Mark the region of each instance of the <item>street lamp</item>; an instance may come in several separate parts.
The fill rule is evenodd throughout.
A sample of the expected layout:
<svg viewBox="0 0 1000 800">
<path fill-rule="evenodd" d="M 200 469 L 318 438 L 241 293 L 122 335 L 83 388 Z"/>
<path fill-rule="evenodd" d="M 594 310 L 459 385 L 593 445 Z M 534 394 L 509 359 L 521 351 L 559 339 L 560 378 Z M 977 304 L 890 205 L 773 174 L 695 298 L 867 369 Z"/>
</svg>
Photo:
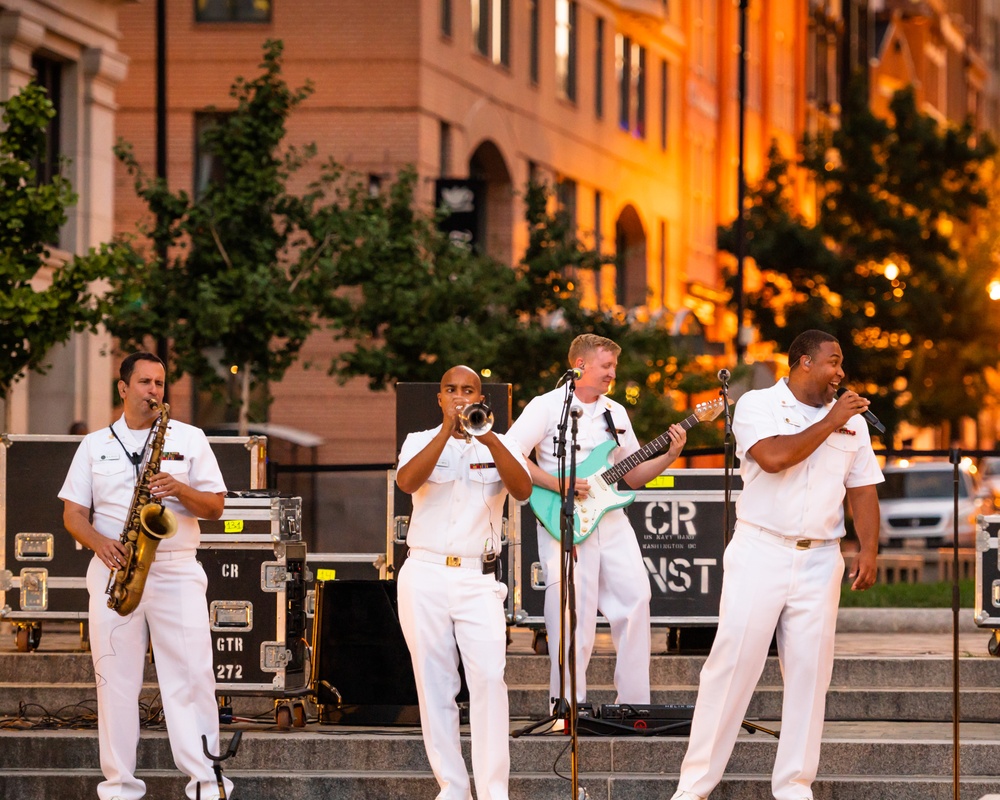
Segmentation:
<svg viewBox="0 0 1000 800">
<path fill-rule="evenodd" d="M 157 0 L 155 10 L 155 39 L 156 69 L 155 120 L 156 176 L 165 183 L 167 174 L 167 57 L 166 0 Z M 166 366 L 169 362 L 169 344 L 163 336 L 157 338 L 156 345 L 157 355 Z M 166 243 L 157 245 L 157 255 L 161 264 L 166 265 L 168 254 Z M 169 383 L 165 383 L 163 391 L 163 401 L 167 402 L 169 398 Z"/>
<path fill-rule="evenodd" d="M 735 223 L 737 268 L 735 293 L 736 305 L 736 324 L 735 351 L 737 366 L 744 361 L 746 343 L 743 337 L 744 292 L 744 264 L 746 256 L 745 205 L 746 186 L 744 156 L 745 147 L 746 65 L 747 12 L 749 0 L 739 0 L 739 42 L 738 87 L 738 166 L 737 215 Z"/>
</svg>

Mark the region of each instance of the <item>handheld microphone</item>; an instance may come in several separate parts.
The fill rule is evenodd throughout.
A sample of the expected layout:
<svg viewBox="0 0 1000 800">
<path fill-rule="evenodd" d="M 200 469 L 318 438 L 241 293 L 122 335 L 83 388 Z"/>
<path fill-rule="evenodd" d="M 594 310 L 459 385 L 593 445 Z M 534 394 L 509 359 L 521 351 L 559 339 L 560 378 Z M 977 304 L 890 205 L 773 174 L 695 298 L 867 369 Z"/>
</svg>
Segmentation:
<svg viewBox="0 0 1000 800">
<path fill-rule="evenodd" d="M 885 432 L 885 425 L 877 418 L 875 414 L 868 409 L 866 409 L 859 414 L 864 418 L 869 425 L 883 435 Z M 843 393 L 844 389 L 840 389 L 838 392 L 838 397 Z"/>
<path fill-rule="evenodd" d="M 717 375 L 719 382 L 726 383 L 730 379 L 731 375 L 730 370 L 723 368 L 718 371 Z"/>
<path fill-rule="evenodd" d="M 868 423 L 872 427 L 882 434 L 885 434 L 885 427 L 871 410 L 866 409 L 861 415 Z"/>
</svg>

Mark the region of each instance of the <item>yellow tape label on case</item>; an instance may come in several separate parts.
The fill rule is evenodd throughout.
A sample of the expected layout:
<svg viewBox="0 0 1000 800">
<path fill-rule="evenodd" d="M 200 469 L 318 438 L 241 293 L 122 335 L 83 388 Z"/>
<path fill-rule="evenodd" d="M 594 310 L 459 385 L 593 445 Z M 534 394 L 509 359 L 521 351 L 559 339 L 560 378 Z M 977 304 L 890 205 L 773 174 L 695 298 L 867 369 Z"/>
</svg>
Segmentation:
<svg viewBox="0 0 1000 800">
<path fill-rule="evenodd" d="M 675 476 L 671 475 L 661 475 L 654 478 L 646 484 L 646 488 L 674 488 L 675 484 Z"/>
<path fill-rule="evenodd" d="M 239 533 L 243 531 L 244 525 L 244 520 L 224 520 L 224 529 L 225 533 Z"/>
<path fill-rule="evenodd" d="M 336 579 L 336 569 L 321 569 L 323 568 L 317 570 L 316 575 L 316 581 L 331 581 Z"/>
</svg>

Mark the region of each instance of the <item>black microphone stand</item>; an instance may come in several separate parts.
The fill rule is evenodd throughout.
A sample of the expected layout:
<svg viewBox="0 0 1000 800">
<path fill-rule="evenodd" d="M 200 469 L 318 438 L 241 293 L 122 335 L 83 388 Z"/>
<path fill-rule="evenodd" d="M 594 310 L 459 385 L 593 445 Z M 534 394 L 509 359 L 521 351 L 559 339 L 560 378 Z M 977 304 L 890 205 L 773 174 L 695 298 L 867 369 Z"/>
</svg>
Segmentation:
<svg viewBox="0 0 1000 800">
<path fill-rule="evenodd" d="M 560 526 L 563 570 L 562 581 L 562 601 L 560 609 L 560 635 L 561 691 L 565 681 L 564 675 L 568 669 L 569 680 L 568 733 L 570 737 L 571 800 L 579 800 L 578 730 L 576 637 L 575 566 L 574 535 L 577 433 L 581 411 L 578 407 L 570 409 L 571 433 L 569 453 L 569 472 L 565 490 Z M 569 639 L 564 635 L 568 617 Z M 562 665 L 564 655 L 567 663 Z M 569 643 L 565 648 L 563 642 Z"/>
<path fill-rule="evenodd" d="M 724 546 L 728 546 L 731 536 L 733 526 L 731 518 L 731 508 L 732 476 L 735 459 L 735 444 L 732 426 L 732 418 L 728 393 L 728 384 L 731 372 L 724 368 L 719 371 L 718 376 L 721 383 L 720 392 L 724 405 L 724 483 L 723 536 Z"/>
<path fill-rule="evenodd" d="M 578 713 L 576 695 L 576 647 L 575 559 L 574 555 L 577 428 L 580 410 L 571 406 L 575 391 L 575 377 L 571 371 L 566 377 L 566 393 L 554 443 L 554 455 L 556 459 L 561 502 L 560 527 L 560 591 L 559 662 L 560 668 L 559 697 L 555 699 L 551 715 L 511 734 L 513 738 L 530 733 L 546 725 L 561 719 L 566 721 L 566 730 L 570 737 L 571 779 L 573 800 L 579 797 L 578 740 Z M 566 693 L 567 669 L 569 674 L 569 701 Z M 566 434 L 570 427 L 570 439 L 568 445 Z"/>
</svg>

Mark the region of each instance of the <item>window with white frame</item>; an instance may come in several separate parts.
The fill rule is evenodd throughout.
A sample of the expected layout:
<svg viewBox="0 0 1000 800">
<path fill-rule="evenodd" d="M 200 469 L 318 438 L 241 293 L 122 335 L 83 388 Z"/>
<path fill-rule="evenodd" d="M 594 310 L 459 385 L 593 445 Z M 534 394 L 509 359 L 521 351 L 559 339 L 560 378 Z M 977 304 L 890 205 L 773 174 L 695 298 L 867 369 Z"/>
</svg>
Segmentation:
<svg viewBox="0 0 1000 800">
<path fill-rule="evenodd" d="M 646 138 L 646 48 L 622 34 L 616 34 L 616 73 L 619 96 L 619 127 L 637 138 Z"/>
<path fill-rule="evenodd" d="M 557 91 L 562 98 L 576 102 L 577 97 L 577 3 L 573 0 L 556 0 L 555 13 L 555 54 Z"/>
<path fill-rule="evenodd" d="M 510 0 L 471 0 L 471 22 L 474 51 L 498 65 L 510 66 Z"/>
</svg>

